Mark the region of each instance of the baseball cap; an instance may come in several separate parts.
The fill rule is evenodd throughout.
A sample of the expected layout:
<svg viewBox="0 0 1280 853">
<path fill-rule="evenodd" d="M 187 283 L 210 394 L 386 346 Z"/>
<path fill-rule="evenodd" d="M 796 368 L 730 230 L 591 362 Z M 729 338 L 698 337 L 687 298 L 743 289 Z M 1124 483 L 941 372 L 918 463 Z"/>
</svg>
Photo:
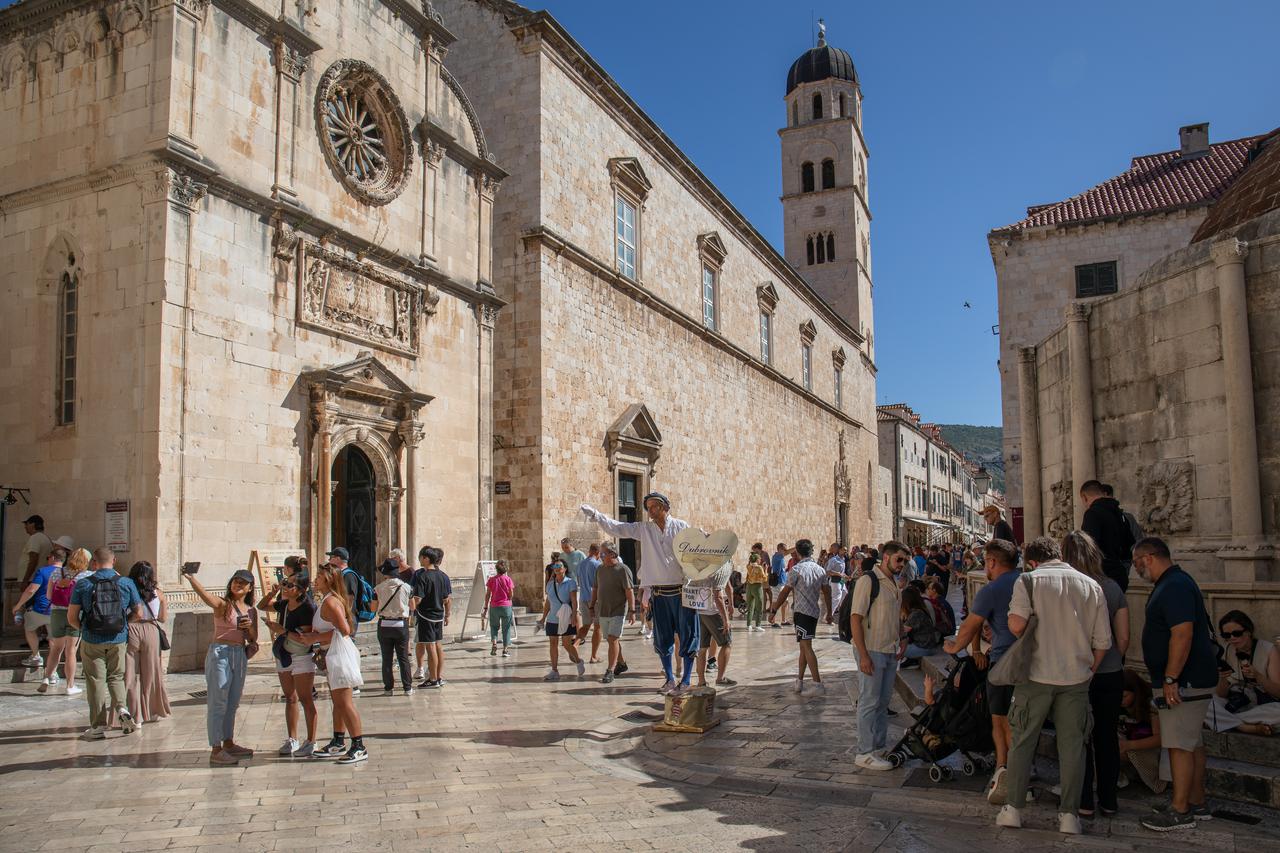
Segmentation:
<svg viewBox="0 0 1280 853">
<path fill-rule="evenodd" d="M 232 574 L 231 580 L 239 580 L 247 583 L 253 586 L 254 582 L 253 576 L 247 569 L 241 569 Z"/>
<path fill-rule="evenodd" d="M 344 561 L 350 561 L 350 556 L 349 551 L 344 547 L 337 547 L 326 553 L 326 556 L 335 556 Z"/>
</svg>

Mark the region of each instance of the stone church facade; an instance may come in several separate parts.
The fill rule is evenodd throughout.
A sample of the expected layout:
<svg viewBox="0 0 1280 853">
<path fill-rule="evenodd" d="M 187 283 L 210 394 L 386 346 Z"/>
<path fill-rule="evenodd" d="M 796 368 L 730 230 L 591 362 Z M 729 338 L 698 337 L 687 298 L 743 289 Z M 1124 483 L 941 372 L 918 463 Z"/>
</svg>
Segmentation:
<svg viewBox="0 0 1280 853">
<path fill-rule="evenodd" d="M 877 472 L 865 146 L 861 141 L 861 91 L 851 64 L 808 54 L 794 67 L 785 108 L 829 91 L 830 110 L 783 122 L 803 143 L 783 148 L 819 169 L 812 197 L 789 203 L 786 258 L 774 249 L 551 16 L 497 0 L 340 0 L 327 4 L 268 3 L 263 0 L 27 0 L 0 13 L 0 294 L 12 316 L 1 372 L 4 477 L 29 486 L 51 533 L 99 544 L 104 501 L 129 500 L 132 527 L 120 560 L 152 559 L 170 584 L 183 560 L 205 561 L 211 582 L 244 565 L 251 548 L 349 549 L 366 572 L 393 546 L 442 545 L 458 578 L 479 558 L 509 558 L 525 600 L 536 598 L 545 557 L 563 535 L 594 536 L 576 509 L 583 501 L 628 516 L 650 488 L 670 494 L 678 514 L 706 528 L 731 527 L 745 539 L 873 540 Z M 793 232 L 820 219 L 840 261 L 818 272 L 792 254 Z"/>
<path fill-rule="evenodd" d="M 490 526 L 488 389 L 494 317 L 502 304 L 490 284 L 489 218 L 494 188 L 505 173 L 488 157 L 481 125 L 460 87 L 438 61 L 452 37 L 439 21 L 412 4 L 363 0 L 270 9 L 251 0 L 29 0 L 0 13 L 0 295 L 11 317 L 0 381 L 6 403 L 0 465 L 7 479 L 29 485 L 50 530 L 90 545 L 103 541 L 103 501 L 128 500 L 131 530 L 120 560 L 152 559 L 170 584 L 183 560 L 202 560 L 212 582 L 245 565 L 250 548 L 302 547 L 318 558 L 332 544 L 345 544 L 367 570 L 390 546 L 429 538 L 466 561 L 486 552 Z"/>
</svg>

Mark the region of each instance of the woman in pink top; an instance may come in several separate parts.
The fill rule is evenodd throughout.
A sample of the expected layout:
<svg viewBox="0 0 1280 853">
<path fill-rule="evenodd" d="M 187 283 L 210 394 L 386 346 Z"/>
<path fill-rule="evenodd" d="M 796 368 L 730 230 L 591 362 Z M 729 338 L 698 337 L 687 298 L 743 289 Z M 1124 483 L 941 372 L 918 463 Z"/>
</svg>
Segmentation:
<svg viewBox="0 0 1280 853">
<path fill-rule="evenodd" d="M 491 639 L 491 656 L 497 655 L 497 637 L 500 622 L 502 633 L 502 657 L 509 657 L 510 637 L 514 623 L 512 606 L 513 602 L 514 580 L 509 576 L 506 562 L 500 559 L 495 566 L 497 574 L 489 579 L 486 584 L 486 598 L 485 607 L 488 614 Z"/>
</svg>

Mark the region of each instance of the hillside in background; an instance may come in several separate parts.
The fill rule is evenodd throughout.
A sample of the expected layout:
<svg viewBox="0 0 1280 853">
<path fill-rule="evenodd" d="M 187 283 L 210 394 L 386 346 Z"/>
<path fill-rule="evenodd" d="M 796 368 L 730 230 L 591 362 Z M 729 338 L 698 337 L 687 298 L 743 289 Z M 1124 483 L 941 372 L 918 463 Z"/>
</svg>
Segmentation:
<svg viewBox="0 0 1280 853">
<path fill-rule="evenodd" d="M 994 487 L 1002 492 L 1005 491 L 1005 472 L 1002 448 L 1002 428 L 993 426 L 979 426 L 952 424 L 940 425 L 944 439 L 958 450 L 969 460 L 985 467 L 992 477 Z"/>
</svg>

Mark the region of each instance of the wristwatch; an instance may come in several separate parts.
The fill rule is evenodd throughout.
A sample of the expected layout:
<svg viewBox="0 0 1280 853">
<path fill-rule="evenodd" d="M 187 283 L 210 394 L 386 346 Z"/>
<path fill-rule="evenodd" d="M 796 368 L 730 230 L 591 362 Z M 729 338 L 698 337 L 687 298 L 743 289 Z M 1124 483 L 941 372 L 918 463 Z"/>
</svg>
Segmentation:
<svg viewBox="0 0 1280 853">
<path fill-rule="evenodd" d="M 1169 685 L 1177 685 L 1177 676 L 1172 676 L 1166 675 L 1164 678 L 1164 684 Z"/>
</svg>

